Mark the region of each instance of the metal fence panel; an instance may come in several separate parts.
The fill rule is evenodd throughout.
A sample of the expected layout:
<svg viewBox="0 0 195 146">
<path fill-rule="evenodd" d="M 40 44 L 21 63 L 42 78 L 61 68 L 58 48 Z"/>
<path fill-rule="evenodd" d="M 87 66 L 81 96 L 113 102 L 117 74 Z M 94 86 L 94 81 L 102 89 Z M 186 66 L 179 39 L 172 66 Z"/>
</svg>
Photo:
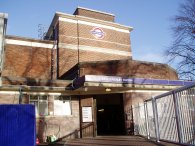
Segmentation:
<svg viewBox="0 0 195 146">
<path fill-rule="evenodd" d="M 153 110 L 152 101 L 147 101 L 146 104 L 147 113 L 148 125 L 148 132 L 150 137 L 155 138 L 156 138 L 155 125 L 154 121 L 154 117 Z"/>
<path fill-rule="evenodd" d="M 139 134 L 138 129 L 139 125 L 138 120 L 139 122 L 139 107 L 134 107 L 133 105 L 133 112 L 134 126 L 134 133 L 135 135 Z"/>
<path fill-rule="evenodd" d="M 159 140 L 165 140 L 190 145 L 195 145 L 195 84 L 192 84 L 185 87 L 179 88 L 174 90 L 147 100 L 142 104 L 133 109 L 134 115 L 135 128 L 135 132 L 143 136 L 148 136 L 148 138 L 154 138 L 158 141 Z"/>
<path fill-rule="evenodd" d="M 176 93 L 176 96 L 178 101 L 179 115 L 180 120 L 181 132 L 180 130 L 182 136 L 181 141 L 182 143 L 191 144 L 195 144 L 195 87 L 194 87 L 190 89 L 189 89 Z"/>
<path fill-rule="evenodd" d="M 134 122 L 134 128 L 135 134 L 138 134 L 143 136 L 147 136 L 146 123 L 145 115 L 145 111 L 144 104 L 142 104 L 138 106 L 133 108 Z"/>
<path fill-rule="evenodd" d="M 146 119 L 145 121 L 146 117 L 145 119 L 145 113 L 144 104 L 140 104 L 142 105 L 139 105 L 139 134 L 145 136 L 147 136 L 146 123 Z"/>
<path fill-rule="evenodd" d="M 157 108 L 158 118 L 159 129 L 160 139 L 172 141 L 177 142 L 179 142 L 178 135 L 177 127 L 176 122 L 176 118 L 174 106 L 173 95 L 168 95 L 170 96 L 164 96 L 166 97 L 156 99 Z"/>
</svg>

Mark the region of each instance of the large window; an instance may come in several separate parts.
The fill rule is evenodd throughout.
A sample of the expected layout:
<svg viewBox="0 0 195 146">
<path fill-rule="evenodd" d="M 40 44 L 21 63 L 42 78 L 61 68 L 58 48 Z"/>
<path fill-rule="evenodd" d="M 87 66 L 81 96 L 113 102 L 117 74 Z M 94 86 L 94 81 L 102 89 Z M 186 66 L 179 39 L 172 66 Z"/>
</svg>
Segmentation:
<svg viewBox="0 0 195 146">
<path fill-rule="evenodd" d="M 48 96 L 44 95 L 45 96 L 35 95 L 29 95 L 29 102 L 30 104 L 34 104 L 35 105 L 36 115 L 43 116 L 47 116 L 48 114 Z"/>
<path fill-rule="evenodd" d="M 69 96 L 55 96 L 54 99 L 54 115 L 62 115 L 60 116 L 67 115 L 71 115 L 71 97 Z"/>
<path fill-rule="evenodd" d="M 71 96 L 58 96 L 36 95 L 29 95 L 29 103 L 35 105 L 36 115 L 39 116 L 63 116 L 70 115 L 72 114 L 71 109 Z"/>
</svg>

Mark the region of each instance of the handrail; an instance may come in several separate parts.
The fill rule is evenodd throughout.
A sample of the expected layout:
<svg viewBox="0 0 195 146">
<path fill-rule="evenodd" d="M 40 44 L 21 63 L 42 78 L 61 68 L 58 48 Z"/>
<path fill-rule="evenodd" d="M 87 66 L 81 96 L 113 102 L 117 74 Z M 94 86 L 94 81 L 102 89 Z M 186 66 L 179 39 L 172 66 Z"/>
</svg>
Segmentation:
<svg viewBox="0 0 195 146">
<path fill-rule="evenodd" d="M 94 122 L 90 122 L 92 123 L 89 123 L 85 125 L 83 125 L 81 129 L 80 128 L 79 128 L 72 132 L 62 137 L 57 139 L 56 142 L 61 141 L 64 139 L 72 138 L 72 136 L 75 138 L 79 138 L 79 136 L 80 130 L 82 130 L 82 131 L 92 126 L 94 127 Z M 94 135 L 94 130 L 93 132 L 93 137 Z"/>
</svg>

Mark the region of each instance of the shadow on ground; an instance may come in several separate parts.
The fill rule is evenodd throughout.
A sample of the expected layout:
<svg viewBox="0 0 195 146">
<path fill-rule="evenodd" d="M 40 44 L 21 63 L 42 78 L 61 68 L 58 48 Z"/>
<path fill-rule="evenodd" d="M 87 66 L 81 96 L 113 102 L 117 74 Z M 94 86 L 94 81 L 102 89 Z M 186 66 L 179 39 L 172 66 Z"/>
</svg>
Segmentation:
<svg viewBox="0 0 195 146">
<path fill-rule="evenodd" d="M 41 146 L 77 146 L 179 146 L 179 144 L 176 144 L 164 142 L 160 142 L 158 143 L 154 141 L 148 140 L 145 138 L 137 136 L 98 136 L 94 138 L 88 138 L 76 139 L 72 139 L 65 141 L 58 142 L 56 143 L 48 144 L 38 145 Z"/>
</svg>

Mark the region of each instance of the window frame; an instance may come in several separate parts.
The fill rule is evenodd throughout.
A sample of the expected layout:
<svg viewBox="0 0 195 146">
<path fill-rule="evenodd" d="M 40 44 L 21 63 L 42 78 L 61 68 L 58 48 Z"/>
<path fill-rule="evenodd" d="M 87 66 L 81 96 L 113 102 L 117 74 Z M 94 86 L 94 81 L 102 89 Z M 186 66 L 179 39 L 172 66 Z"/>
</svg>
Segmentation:
<svg viewBox="0 0 195 146">
<path fill-rule="evenodd" d="M 49 116 L 49 99 L 48 101 L 49 97 L 48 95 L 37 95 L 29 94 L 29 104 L 31 104 L 35 105 L 35 112 L 36 116 L 41 116 L 39 117 L 44 116 Z M 42 103 L 46 103 L 46 105 L 47 113 L 43 115 L 41 114 L 40 113 L 40 104 Z M 33 98 L 31 97 L 37 97 L 35 98 L 31 99 Z M 37 107 L 36 105 L 37 103 Z M 44 98 L 45 97 L 47 98 Z"/>
</svg>

